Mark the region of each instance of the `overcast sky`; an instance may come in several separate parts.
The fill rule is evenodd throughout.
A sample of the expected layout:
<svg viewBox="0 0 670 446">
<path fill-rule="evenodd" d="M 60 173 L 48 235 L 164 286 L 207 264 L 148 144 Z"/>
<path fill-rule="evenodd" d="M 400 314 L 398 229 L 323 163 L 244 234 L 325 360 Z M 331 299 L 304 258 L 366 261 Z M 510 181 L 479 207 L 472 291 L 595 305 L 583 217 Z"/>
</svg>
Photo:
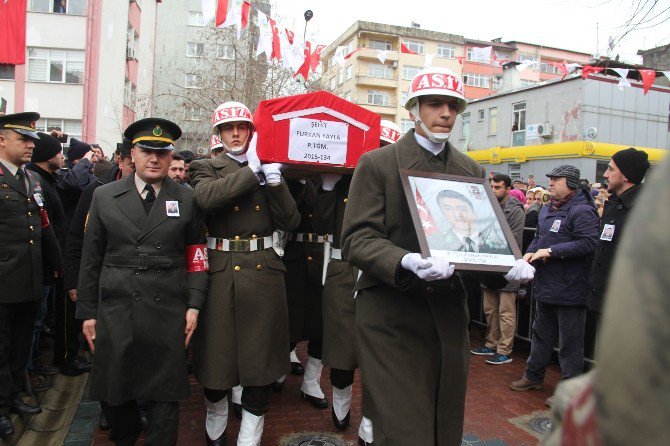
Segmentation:
<svg viewBox="0 0 670 446">
<path fill-rule="evenodd" d="M 307 35 L 316 34 L 315 41 L 321 44 L 329 44 L 357 20 L 362 20 L 409 27 L 412 22 L 420 23 L 422 29 L 450 33 L 483 40 L 502 37 L 503 41 L 514 40 L 590 53 L 607 53 L 608 37 L 621 35 L 621 26 L 631 15 L 632 5 L 640 0 L 479 0 L 410 0 L 406 1 L 392 0 L 275 0 L 275 17 L 284 19 L 287 27 L 293 26 L 294 31 L 302 33 L 304 29 L 303 12 L 310 8 L 315 15 L 307 27 Z M 634 56 L 638 49 L 646 49 L 670 43 L 670 23 L 631 33 L 614 49 L 613 55 L 619 53 L 629 62 L 641 62 L 641 58 Z M 670 6 L 670 0 L 659 0 L 659 11 Z"/>
</svg>

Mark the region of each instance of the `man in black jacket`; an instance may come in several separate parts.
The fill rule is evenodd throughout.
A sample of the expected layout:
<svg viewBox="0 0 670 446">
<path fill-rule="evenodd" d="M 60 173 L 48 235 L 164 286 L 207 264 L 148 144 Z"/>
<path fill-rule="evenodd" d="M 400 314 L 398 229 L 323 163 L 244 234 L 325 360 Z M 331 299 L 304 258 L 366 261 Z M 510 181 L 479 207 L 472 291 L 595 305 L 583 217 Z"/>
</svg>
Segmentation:
<svg viewBox="0 0 670 446">
<path fill-rule="evenodd" d="M 603 301 L 608 281 L 609 274 L 617 248 L 618 242 L 622 235 L 628 214 L 632 208 L 642 187 L 640 184 L 643 180 L 650 166 L 647 153 L 632 147 L 615 153 L 609 163 L 604 176 L 608 183 L 608 191 L 611 195 L 605 203 L 594 260 L 592 264 L 587 302 L 588 308 L 594 312 L 599 319 L 603 305 Z"/>
<path fill-rule="evenodd" d="M 26 166 L 34 175 L 35 179 L 39 182 L 42 188 L 42 199 L 62 252 L 64 248 L 66 229 L 65 213 L 58 193 L 54 173 L 59 169 L 63 167 L 64 159 L 60 142 L 50 134 L 38 133 L 40 139 L 36 141 L 31 160 Z M 43 272 L 44 298 L 38 303 L 33 335 L 33 344 L 27 367 L 30 373 L 32 391 L 47 390 L 51 386 L 40 375 L 54 375 L 58 370 L 43 363 L 39 349 L 40 334 L 46 318 L 49 296 L 55 296 L 58 305 L 63 296 L 61 280 L 54 278 L 45 268 Z"/>
<path fill-rule="evenodd" d="M 67 218 L 67 227 L 69 228 L 73 215 L 82 192 L 85 187 L 96 180 L 92 170 L 97 158 L 90 145 L 72 138 L 67 154 L 66 168 L 60 170 L 56 173 L 59 192 Z"/>
</svg>

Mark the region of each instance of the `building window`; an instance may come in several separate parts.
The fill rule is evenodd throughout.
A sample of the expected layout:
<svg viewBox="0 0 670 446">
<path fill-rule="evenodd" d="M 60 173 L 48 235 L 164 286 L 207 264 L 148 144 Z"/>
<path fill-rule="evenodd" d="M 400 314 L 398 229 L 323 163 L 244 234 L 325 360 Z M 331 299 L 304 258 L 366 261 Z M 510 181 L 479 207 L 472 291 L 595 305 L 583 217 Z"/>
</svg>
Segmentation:
<svg viewBox="0 0 670 446">
<path fill-rule="evenodd" d="M 343 69 L 342 66 L 339 70 L 338 75 L 338 84 L 341 85 L 344 83 L 345 73 L 344 67 Z"/>
<path fill-rule="evenodd" d="M 537 81 L 525 79 L 521 79 L 520 82 L 520 86 L 525 87 L 537 85 L 539 82 Z"/>
<path fill-rule="evenodd" d="M 84 51 L 76 50 L 61 50 L 41 48 L 29 48 L 29 56 L 28 81 L 78 84 L 82 84 L 84 75 Z"/>
<path fill-rule="evenodd" d="M 410 130 L 414 128 L 415 124 L 413 120 L 409 119 L 401 119 L 401 131 L 402 133 L 406 133 Z"/>
<path fill-rule="evenodd" d="M 376 90 L 368 90 L 368 104 L 375 105 L 379 105 L 386 106 L 390 105 L 390 93 L 382 91 Z"/>
<path fill-rule="evenodd" d="M 351 65 L 346 68 L 346 79 L 348 80 L 352 79 L 352 67 Z"/>
<path fill-rule="evenodd" d="M 203 111 L 201 108 L 197 107 L 185 107 L 183 113 L 183 119 L 187 121 L 200 121 L 203 117 Z"/>
<path fill-rule="evenodd" d="M 481 63 L 486 63 L 486 64 L 490 63 L 490 59 L 480 54 L 475 54 L 475 52 L 472 47 L 468 47 L 466 55 L 466 59 L 469 61 Z"/>
<path fill-rule="evenodd" d="M 534 55 L 528 54 L 519 53 L 518 57 L 518 61 L 523 63 L 524 62 L 529 62 L 533 69 L 538 69 L 539 67 L 539 62 L 538 57 Z"/>
<path fill-rule="evenodd" d="M 403 107 L 404 107 L 407 101 L 409 95 L 407 91 L 403 91 L 401 94 L 401 101 L 400 106 Z"/>
<path fill-rule="evenodd" d="M 35 126 L 38 131 L 48 133 L 54 130 L 59 130 L 68 135 L 69 138 L 75 138 L 81 140 L 82 136 L 82 124 L 81 120 L 73 120 L 49 118 L 42 118 L 36 122 Z"/>
<path fill-rule="evenodd" d="M 185 88 L 201 88 L 202 86 L 202 75 L 198 74 L 191 73 L 187 73 L 185 76 Z"/>
<path fill-rule="evenodd" d="M 460 140 L 464 140 L 470 136 L 470 113 L 466 113 L 461 115 L 462 119 Z"/>
<path fill-rule="evenodd" d="M 136 50 L 139 45 L 139 36 L 135 32 L 135 31 L 132 27 L 128 27 L 127 34 L 127 42 L 126 59 L 137 59 L 136 54 Z"/>
<path fill-rule="evenodd" d="M 218 44 L 217 47 L 217 56 L 219 59 L 234 60 L 235 58 L 235 49 L 233 45 Z"/>
<path fill-rule="evenodd" d="M 489 88 L 490 77 L 486 75 L 475 73 L 464 73 L 463 78 L 466 85 L 471 86 L 485 88 Z"/>
<path fill-rule="evenodd" d="M 13 80 L 15 76 L 15 67 L 14 65 L 4 64 L 0 64 L 0 79 L 7 80 Z"/>
<path fill-rule="evenodd" d="M 87 7 L 87 0 L 29 0 L 29 11 L 36 12 L 56 13 L 61 14 L 82 15 L 86 15 Z"/>
<path fill-rule="evenodd" d="M 334 91 L 336 89 L 337 83 L 337 79 L 334 75 L 330 80 L 330 87 L 331 91 Z"/>
<path fill-rule="evenodd" d="M 391 69 L 388 65 L 382 64 L 370 64 L 368 68 L 368 74 L 370 77 L 377 78 L 392 79 L 393 75 Z"/>
<path fill-rule="evenodd" d="M 385 51 L 383 50 L 390 50 L 392 49 L 392 45 L 390 41 L 384 40 L 370 39 L 369 42 L 369 47 L 372 49 Z"/>
<path fill-rule="evenodd" d="M 420 71 L 421 67 L 415 66 L 404 65 L 403 68 L 403 79 L 406 80 L 412 80 L 415 75 Z"/>
<path fill-rule="evenodd" d="M 450 45 L 442 44 L 438 44 L 437 47 L 437 53 L 439 57 L 453 59 L 455 58 L 455 47 L 454 47 Z"/>
<path fill-rule="evenodd" d="M 560 74 L 560 72 L 557 67 L 556 67 L 552 65 L 551 66 L 549 62 L 541 62 L 540 65 L 540 71 L 545 73 L 554 74 Z"/>
<path fill-rule="evenodd" d="M 497 134 L 497 107 L 493 107 L 489 108 L 489 118 L 488 133 L 489 135 L 493 135 Z"/>
<path fill-rule="evenodd" d="M 410 40 L 406 40 L 403 42 L 407 49 L 414 52 L 418 54 L 424 54 L 424 43 L 419 41 Z"/>
<path fill-rule="evenodd" d="M 513 104 L 513 124 L 516 124 L 517 131 L 526 130 L 526 102 L 520 102 Z"/>
<path fill-rule="evenodd" d="M 205 26 L 204 18 L 202 12 L 190 11 L 189 10 L 188 25 L 191 26 Z"/>
<path fill-rule="evenodd" d="M 478 121 L 483 121 L 485 116 L 485 112 L 484 109 L 480 109 L 479 111 L 478 109 Z"/>
<path fill-rule="evenodd" d="M 513 180 L 517 179 L 521 179 L 521 164 L 515 163 L 511 163 L 509 164 L 508 165 L 508 173 L 509 177 Z"/>
<path fill-rule="evenodd" d="M 136 88 L 130 80 L 126 79 L 124 87 L 124 106 L 134 111 L 136 107 Z"/>
<path fill-rule="evenodd" d="M 205 46 L 204 43 L 191 42 L 187 42 L 187 49 L 186 53 L 187 57 L 203 57 L 204 55 Z"/>
</svg>

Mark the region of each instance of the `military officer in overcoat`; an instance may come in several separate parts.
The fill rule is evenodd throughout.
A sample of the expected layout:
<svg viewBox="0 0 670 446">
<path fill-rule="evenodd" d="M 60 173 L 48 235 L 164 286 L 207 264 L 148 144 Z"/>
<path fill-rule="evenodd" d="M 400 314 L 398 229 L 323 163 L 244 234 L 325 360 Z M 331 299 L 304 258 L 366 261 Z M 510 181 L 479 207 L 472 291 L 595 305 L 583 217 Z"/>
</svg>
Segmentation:
<svg viewBox="0 0 670 446">
<path fill-rule="evenodd" d="M 282 251 L 278 243 L 272 243 L 275 230 L 291 231 L 297 227 L 300 216 L 277 164 L 261 164 L 256 154 L 253 122 L 249 109 L 243 104 L 231 101 L 221 104 L 215 111 L 212 118 L 213 131 L 218 133 L 224 148 L 223 153 L 211 159 L 194 161 L 189 168 L 197 202 L 206 214 L 210 268 L 210 289 L 193 347 L 195 376 L 203 386 L 207 408 L 206 439 L 209 445 L 225 444 L 228 414 L 227 391 L 237 385 L 243 386 L 241 401 L 243 409 L 238 445 L 258 445 L 262 434 L 265 414 L 269 405 L 269 385 L 288 372 L 288 314 L 284 284 L 285 267 L 277 253 Z"/>
<path fill-rule="evenodd" d="M 42 186 L 37 178 L 23 166 L 31 160 L 35 140 L 39 139 L 35 129 L 35 123 L 41 115 L 31 112 L 0 115 L 0 279 L 2 286 L 0 293 L 0 438 L 7 438 L 14 434 L 13 424 L 7 415 L 10 411 L 21 414 L 33 415 L 41 412 L 41 408 L 23 402 L 20 396 L 24 381 L 26 364 L 30 350 L 37 303 L 43 296 L 43 258 L 52 275 L 56 277 L 62 272 L 62 259 L 56 236 L 44 208 Z"/>
<path fill-rule="evenodd" d="M 342 243 L 341 236 L 345 210 L 347 205 L 352 175 L 322 174 L 322 183 L 314 203 L 313 224 L 315 231 L 333 235 L 332 244 L 329 257 L 324 264 L 326 269 L 322 296 L 323 326 L 323 363 L 330 368 L 330 381 L 333 387 L 332 419 L 336 428 L 343 430 L 349 426 L 355 369 L 359 367 L 355 349 L 355 310 L 354 287 L 359 271 L 342 256 L 341 247 Z M 380 124 L 381 129 L 380 148 L 395 142 L 402 136 L 397 124 L 383 119 Z M 374 440 L 372 424 L 368 418 L 363 416 L 358 430 L 359 442 L 371 444 Z"/>
<path fill-rule="evenodd" d="M 415 121 L 415 126 L 396 143 L 364 154 L 357 165 L 350 188 L 342 233 L 344 257 L 363 272 L 356 284 L 356 335 L 363 386 L 363 412 L 373 423 L 375 442 L 384 446 L 405 445 L 428 446 L 461 445 L 469 353 L 467 296 L 461 280 L 445 257 L 422 258 L 417 237 L 403 192 L 399 168 L 483 178 L 486 171 L 472 160 L 455 149 L 447 141 L 456 117 L 466 106 L 461 79 L 449 69 L 434 67 L 420 72 L 411 81 L 406 107 Z M 508 283 L 501 274 L 481 277 L 490 288 L 497 289 Z M 521 266 L 515 266 L 513 277 L 525 278 L 529 275 L 517 274 Z"/>
<path fill-rule="evenodd" d="M 187 398 L 189 389 L 186 359 L 186 348 L 197 325 L 198 314 L 203 305 L 207 289 L 207 261 L 203 218 L 191 191 L 182 187 L 167 177 L 175 140 L 181 136 L 181 129 L 172 122 L 157 118 L 146 118 L 131 124 L 123 134 L 133 143 L 131 154 L 137 171 L 121 180 L 98 187 L 94 192 L 85 234 L 77 292 L 77 318 L 84 320 L 83 330 L 94 354 L 90 385 L 90 398 L 108 402 L 112 428 L 109 438 L 118 445 L 133 445 L 140 433 L 140 420 L 136 400 L 148 400 L 148 423 L 145 445 L 175 445 L 177 441 L 178 401 Z"/>
</svg>

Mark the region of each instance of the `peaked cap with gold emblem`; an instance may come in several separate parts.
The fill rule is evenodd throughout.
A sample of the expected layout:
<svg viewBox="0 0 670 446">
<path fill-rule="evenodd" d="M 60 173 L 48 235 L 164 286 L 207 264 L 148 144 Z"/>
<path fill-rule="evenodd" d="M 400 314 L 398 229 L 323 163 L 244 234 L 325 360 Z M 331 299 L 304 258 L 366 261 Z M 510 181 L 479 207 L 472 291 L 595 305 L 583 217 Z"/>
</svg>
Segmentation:
<svg viewBox="0 0 670 446">
<path fill-rule="evenodd" d="M 29 137 L 38 141 L 40 138 L 35 127 L 35 122 L 40 118 L 40 114 L 35 112 L 23 112 L 12 114 L 0 115 L 0 129 L 5 129 L 12 130 L 18 133 Z"/>
<path fill-rule="evenodd" d="M 137 121 L 128 126 L 123 135 L 133 144 L 143 148 L 157 150 L 174 150 L 174 142 L 180 138 L 182 134 L 180 127 L 175 123 L 165 119 L 159 118 L 146 118 Z"/>
</svg>

